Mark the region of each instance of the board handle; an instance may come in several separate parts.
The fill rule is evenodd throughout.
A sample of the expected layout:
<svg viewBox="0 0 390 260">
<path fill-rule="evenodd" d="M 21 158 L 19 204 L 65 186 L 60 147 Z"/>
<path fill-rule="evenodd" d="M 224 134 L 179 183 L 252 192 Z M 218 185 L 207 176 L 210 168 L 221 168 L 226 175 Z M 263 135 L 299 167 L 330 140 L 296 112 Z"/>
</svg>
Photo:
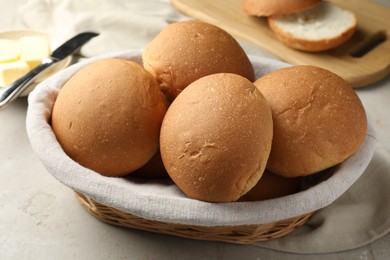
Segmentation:
<svg viewBox="0 0 390 260">
<path fill-rule="evenodd" d="M 385 31 L 378 31 L 369 37 L 360 42 L 351 49 L 349 53 L 352 57 L 359 58 L 363 57 L 363 56 L 372 51 L 387 40 L 387 35 Z"/>
</svg>

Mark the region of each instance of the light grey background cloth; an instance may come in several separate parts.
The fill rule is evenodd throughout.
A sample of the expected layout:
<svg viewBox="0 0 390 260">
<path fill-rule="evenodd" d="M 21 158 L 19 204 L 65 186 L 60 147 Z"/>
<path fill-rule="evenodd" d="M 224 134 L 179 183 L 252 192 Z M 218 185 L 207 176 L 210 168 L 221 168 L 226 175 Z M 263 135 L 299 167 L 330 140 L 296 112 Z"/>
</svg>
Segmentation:
<svg viewBox="0 0 390 260">
<path fill-rule="evenodd" d="M 49 102 L 53 102 L 59 87 L 72 72 L 71 68 L 58 76 L 64 79 L 53 78 L 44 83 L 47 87 L 39 87 L 29 101 L 37 105 L 29 111 L 27 126 L 32 144 L 51 173 L 64 184 L 102 201 L 119 208 L 131 208 L 134 214 L 150 218 L 162 218 L 154 215 L 154 210 L 165 208 L 168 204 L 165 195 L 170 195 L 169 204 L 182 205 L 190 205 L 197 211 L 215 210 L 219 212 L 208 215 L 197 216 L 190 211 L 180 211 L 170 212 L 167 221 L 208 225 L 219 224 L 238 224 L 258 222 L 263 223 L 294 215 L 301 212 L 302 208 L 313 209 L 322 208 L 309 221 L 306 225 L 288 236 L 277 240 L 259 243 L 256 245 L 283 251 L 302 253 L 319 253 L 339 251 L 358 247 L 368 243 L 385 234 L 390 230 L 390 196 L 388 191 L 390 187 L 390 170 L 389 155 L 378 147 L 372 161 L 363 175 L 359 178 L 359 173 L 351 171 L 351 178 L 338 183 L 342 188 L 338 190 L 333 185 L 326 187 L 334 194 L 326 194 L 322 188 L 320 192 L 314 192 L 308 206 L 299 196 L 310 197 L 307 193 L 296 196 L 251 204 L 211 205 L 189 200 L 174 186 L 167 183 L 152 183 L 128 194 L 128 197 L 149 195 L 149 200 L 154 201 L 148 208 L 140 207 L 138 200 L 123 201 L 112 197 L 112 193 L 120 193 L 129 189 L 130 182 L 120 179 L 113 179 L 107 183 L 105 178 L 79 166 L 64 155 L 47 125 L 41 124 L 46 121 L 50 113 Z M 53 0 L 31 0 L 18 11 L 21 22 L 28 27 L 45 31 L 52 35 L 59 41 L 63 41 L 79 32 L 87 30 L 99 31 L 100 36 L 87 44 L 81 51 L 84 56 L 89 57 L 121 50 L 143 48 L 163 28 L 170 23 L 188 18 L 179 14 L 166 0 L 131 1 L 97 1 Z M 273 56 L 245 42 L 240 42 L 248 54 L 271 57 Z M 275 210 L 261 212 L 261 216 L 254 217 L 253 213 L 276 202 L 278 206 Z M 276 60 L 262 59 L 265 68 L 272 68 L 272 65 L 283 66 Z M 370 159 L 369 155 L 361 159 L 363 169 Z M 44 100 L 41 91 L 51 93 L 48 100 Z M 368 155 L 374 153 L 373 146 L 369 145 Z M 358 177 L 359 179 L 351 188 L 347 189 Z M 329 181 L 338 179 L 334 178 L 320 185 L 329 185 Z M 232 218 L 225 219 L 227 212 Z M 322 197 L 328 200 L 316 200 Z M 295 203 L 288 203 L 291 198 Z M 58 159 L 55 164 L 49 164 Z"/>
</svg>

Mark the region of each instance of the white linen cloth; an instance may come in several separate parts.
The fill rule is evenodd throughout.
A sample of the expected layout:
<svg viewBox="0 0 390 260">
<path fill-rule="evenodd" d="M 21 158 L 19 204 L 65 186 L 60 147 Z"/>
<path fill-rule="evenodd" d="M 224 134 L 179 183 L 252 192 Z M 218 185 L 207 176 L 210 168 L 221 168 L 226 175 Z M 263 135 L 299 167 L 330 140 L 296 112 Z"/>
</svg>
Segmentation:
<svg viewBox="0 0 390 260">
<path fill-rule="evenodd" d="M 145 218 L 170 222 L 209 226 L 222 225 L 260 224 L 287 218 L 310 211 L 320 209 L 306 224 L 295 232 L 281 239 L 256 244 L 256 245 L 284 251 L 300 253 L 321 253 L 345 250 L 364 245 L 385 234 L 390 230 L 390 207 L 388 191 L 390 187 L 390 156 L 384 151 L 379 149 L 374 153 L 374 131 L 370 128 L 362 152 L 355 157 L 348 160 L 340 170 L 344 172 L 306 191 L 286 197 L 262 202 L 244 203 L 214 204 L 191 200 L 185 197 L 178 188 L 170 183 L 158 182 L 144 184 L 134 183 L 128 179 L 107 178 L 82 167 L 66 156 L 57 142 L 47 121 L 50 115 L 51 107 L 62 84 L 79 68 L 92 60 L 88 59 L 82 63 L 77 64 L 40 84 L 32 93 L 29 98 L 30 105 L 27 117 L 27 130 L 33 147 L 50 173 L 64 184 L 91 197 L 104 204 L 128 211 Z M 170 23 L 188 18 L 179 14 L 167 1 L 124 1 L 30 0 L 18 10 L 21 21 L 28 28 L 44 30 L 62 42 L 77 33 L 88 30 L 99 32 L 99 36 L 89 42 L 82 50 L 82 55 L 86 57 L 94 57 L 102 54 L 141 61 L 137 58 L 141 52 L 126 50 L 143 48 L 163 28 Z M 265 70 L 257 70 L 257 77 L 267 72 L 267 70 L 287 65 L 276 60 L 251 56 L 252 61 Z M 268 53 L 244 42 L 240 42 L 248 54 L 272 57 Z M 373 153 L 374 157 L 363 175 L 359 177 L 369 162 Z M 349 188 L 358 178 L 357 182 Z"/>
<path fill-rule="evenodd" d="M 73 0 L 31 0 L 19 9 L 20 20 L 25 24 L 32 28 L 38 28 L 48 33 L 60 41 L 64 41 L 78 33 L 86 31 L 100 32 L 100 36 L 91 41 L 82 50 L 82 54 L 88 57 L 115 51 L 122 50 L 139 48 L 146 45 L 152 38 L 168 24 L 186 18 L 170 7 L 169 1 L 159 0 L 126 1 L 120 0 L 85 0 L 81 1 Z"/>
<path fill-rule="evenodd" d="M 53 36 L 57 42 L 61 43 L 74 36 L 75 34 L 86 31 L 93 31 L 101 34 L 85 45 L 81 50 L 82 57 L 90 57 L 121 50 L 136 49 L 143 48 L 167 25 L 171 23 L 189 19 L 175 10 L 168 0 L 85 0 L 81 1 L 73 0 L 29 0 L 26 5 L 19 7 L 19 18 L 23 24 L 31 28 L 42 30 Z M 248 53 L 272 57 L 274 56 L 245 42 L 241 42 Z"/>
</svg>

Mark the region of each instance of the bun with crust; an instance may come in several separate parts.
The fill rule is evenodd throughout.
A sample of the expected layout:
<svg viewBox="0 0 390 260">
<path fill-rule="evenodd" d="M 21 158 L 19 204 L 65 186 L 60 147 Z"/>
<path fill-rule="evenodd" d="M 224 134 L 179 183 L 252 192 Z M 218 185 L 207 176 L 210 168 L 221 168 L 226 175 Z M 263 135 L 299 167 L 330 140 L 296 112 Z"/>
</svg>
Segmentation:
<svg viewBox="0 0 390 260">
<path fill-rule="evenodd" d="M 181 190 L 190 198 L 211 202 L 228 202 L 235 201 L 251 189 L 258 181 L 262 175 L 270 152 L 273 132 L 273 126 L 271 112 L 266 100 L 251 82 L 241 76 L 234 74 L 219 73 L 203 77 L 189 85 L 171 104 L 163 121 L 160 137 L 160 145 L 162 160 L 169 175 Z"/>
<path fill-rule="evenodd" d="M 322 1 L 320 0 L 263 0 L 244 0 L 243 10 L 250 15 L 255 16 L 264 16 L 266 17 L 291 13 L 301 11 L 305 9 L 309 8 Z"/>
<path fill-rule="evenodd" d="M 341 8 L 332 3 L 325 1 L 311 8 L 298 12 L 289 14 L 270 17 L 268 19 L 269 25 L 271 29 L 275 34 L 279 40 L 288 46 L 296 49 L 311 52 L 315 52 L 327 50 L 337 47 L 349 39 L 357 29 L 357 20 L 355 15 L 351 12 Z"/>
<path fill-rule="evenodd" d="M 300 186 L 303 178 L 302 177 L 290 178 L 286 178 L 272 173 L 266 170 L 263 174 L 261 178 L 258 182 L 250 191 L 240 198 L 240 201 L 257 201 L 271 199 L 285 196 L 293 194 L 299 191 Z"/>
<path fill-rule="evenodd" d="M 253 68 L 246 54 L 236 40 L 228 33 L 216 26 L 200 21 L 185 21 L 171 24 L 162 30 L 149 44 L 145 49 L 142 57 L 145 69 L 151 73 L 157 80 L 160 84 L 161 88 L 171 101 L 186 87 L 194 81 L 204 76 L 216 73 L 234 73 L 242 76 L 253 82 L 255 78 Z"/>
<path fill-rule="evenodd" d="M 359 98 L 348 83 L 336 74 L 324 69 L 307 65 L 300 65 L 280 69 L 272 72 L 260 78 L 254 83 L 267 100 L 271 108 L 274 125 L 274 133 L 271 152 L 266 168 L 273 173 L 287 177 L 303 176 L 318 172 L 340 163 L 353 154 L 358 151 L 364 139 L 367 129 L 367 121 L 364 108 Z"/>
<path fill-rule="evenodd" d="M 138 169 L 130 175 L 133 176 L 143 178 L 159 178 L 159 179 L 163 178 L 167 178 L 169 177 L 163 164 L 161 157 L 160 150 L 158 149 L 156 153 L 145 165 Z"/>
<path fill-rule="evenodd" d="M 163 117 L 167 109 L 167 105 L 164 96 L 161 92 L 155 79 L 141 66 L 134 62 L 117 59 L 104 59 L 92 63 L 81 69 L 68 80 L 60 91 L 53 107 L 51 121 L 53 130 L 64 151 L 74 160 L 83 166 L 91 169 L 105 176 L 124 176 L 146 164 L 157 151 L 160 128 Z"/>
</svg>

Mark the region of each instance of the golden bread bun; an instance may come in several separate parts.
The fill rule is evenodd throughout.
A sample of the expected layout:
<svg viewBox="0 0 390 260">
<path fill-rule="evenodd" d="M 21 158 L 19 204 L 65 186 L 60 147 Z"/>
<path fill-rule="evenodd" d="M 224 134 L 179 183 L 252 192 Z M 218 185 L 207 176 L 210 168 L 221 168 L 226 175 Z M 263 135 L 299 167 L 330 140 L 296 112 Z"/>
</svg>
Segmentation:
<svg viewBox="0 0 390 260">
<path fill-rule="evenodd" d="M 155 79 L 141 66 L 133 62 L 117 59 L 104 59 L 92 63 L 81 69 L 68 80 L 60 91 L 54 105 L 52 113 L 52 128 L 59 142 L 64 150 L 70 157 L 83 166 L 91 169 L 105 176 L 123 176 L 144 165 L 157 152 L 160 126 L 167 107 L 164 97 Z"/>
<path fill-rule="evenodd" d="M 194 81 L 204 76 L 216 73 L 233 73 L 238 74 L 248 79 L 253 82 L 255 78 L 253 68 L 246 54 L 236 40 L 229 34 L 223 30 L 213 25 L 199 21 L 185 21 L 171 24 L 162 30 L 149 44 L 145 49 L 142 57 L 145 69 L 149 71 L 158 81 L 164 93 L 172 100 L 186 87 Z"/>
<path fill-rule="evenodd" d="M 258 79 L 255 84 L 271 106 L 274 124 L 274 134 L 271 152 L 266 168 L 273 173 L 288 177 L 303 176 L 320 171 L 340 163 L 353 154 L 360 148 L 367 131 L 367 121 L 364 108 L 359 98 L 348 83 L 337 75 L 327 70 L 312 66 L 303 65 L 284 68 L 274 71 Z"/>
<path fill-rule="evenodd" d="M 311 7 L 322 1 L 320 0 L 263 0 L 244 0 L 243 10 L 248 14 L 254 16 L 263 16 L 268 17 L 270 16 L 286 14 L 300 11 Z"/>
<path fill-rule="evenodd" d="M 300 12 L 283 15 L 275 16 L 268 18 L 268 22 L 271 29 L 275 34 L 279 40 L 288 46 L 296 49 L 311 52 L 317 52 L 332 49 L 340 45 L 352 37 L 357 27 L 357 17 L 351 12 L 341 8 L 329 2 L 323 2 L 313 7 Z"/>
<path fill-rule="evenodd" d="M 240 201 L 257 201 L 271 199 L 286 196 L 298 192 L 301 182 L 303 178 L 302 177 L 288 178 L 284 177 L 271 173 L 266 170 L 263 175 L 258 182 L 250 191 L 240 198 Z"/>
<path fill-rule="evenodd" d="M 220 73 L 203 77 L 189 85 L 171 104 L 163 121 L 160 136 L 160 147 L 162 159 L 166 169 L 171 178 L 184 193 L 191 198 L 211 202 L 230 202 L 236 200 L 252 188 L 260 178 L 264 170 L 270 151 L 273 133 L 272 129 L 273 123 L 270 109 L 265 99 L 252 83 L 243 77 L 235 74 Z"/>
<path fill-rule="evenodd" d="M 143 166 L 132 173 L 131 176 L 134 176 L 144 178 L 168 178 L 169 176 L 164 166 L 162 161 L 161 156 L 159 149 L 158 150 L 152 158 Z"/>
</svg>

